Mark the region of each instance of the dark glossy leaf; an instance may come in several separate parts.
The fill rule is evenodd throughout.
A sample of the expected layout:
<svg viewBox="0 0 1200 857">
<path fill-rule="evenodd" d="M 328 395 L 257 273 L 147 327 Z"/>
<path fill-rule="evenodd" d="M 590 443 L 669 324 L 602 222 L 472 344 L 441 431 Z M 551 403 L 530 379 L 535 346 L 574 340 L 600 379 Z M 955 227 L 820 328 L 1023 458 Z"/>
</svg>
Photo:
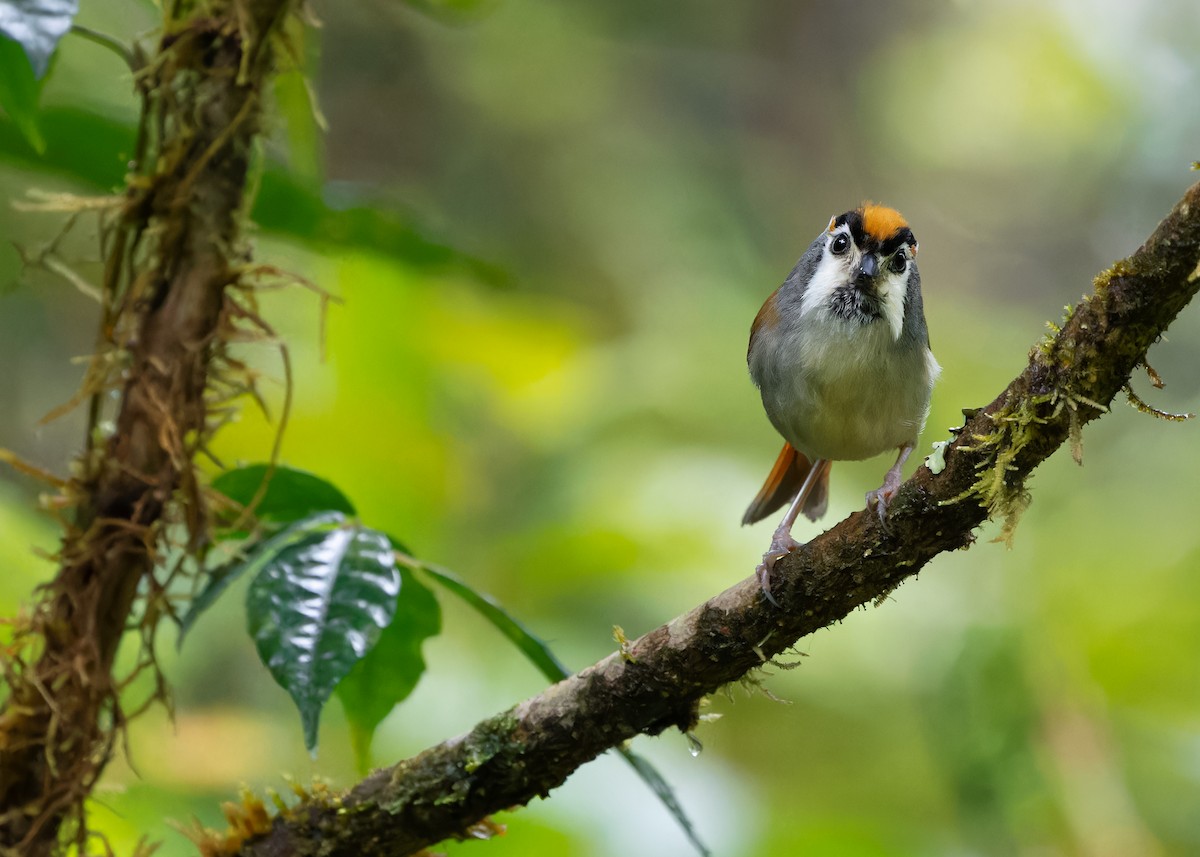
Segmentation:
<svg viewBox="0 0 1200 857">
<path fill-rule="evenodd" d="M 548 680 L 556 682 L 572 674 L 553 653 L 546 644 L 506 611 L 491 597 L 473 589 L 458 577 L 447 570 L 421 563 L 420 567 L 436 581 L 462 599 L 475 609 L 520 649 Z"/>
<path fill-rule="evenodd" d="M 337 511 L 349 516 L 357 514 L 353 504 L 336 486 L 308 472 L 284 466 L 276 466 L 270 476 L 265 493 L 254 510 L 255 518 L 268 523 L 290 523 L 321 511 Z M 268 464 L 255 464 L 223 472 L 213 480 L 212 487 L 244 508 L 254 501 L 269 470 Z"/>
<path fill-rule="evenodd" d="M 38 79 L 44 76 L 49 66 L 50 58 L 62 37 L 67 33 L 78 10 L 78 0 L 0 0 L 0 33 L 19 44 L 28 58 L 28 62 Z"/>
<path fill-rule="evenodd" d="M 262 557 L 261 567 L 247 592 L 247 625 L 261 658 L 277 682 L 292 696 L 301 716 L 307 748 L 315 749 L 320 712 L 335 688 L 377 642 L 383 629 L 393 620 L 401 578 L 387 536 L 347 520 L 339 514 L 326 512 L 297 523 L 286 531 L 297 537 L 275 543 L 269 554 Z"/>
<path fill-rule="evenodd" d="M 181 647 L 186 636 L 195 622 L 224 592 L 229 586 L 249 570 L 261 568 L 268 559 L 293 542 L 305 538 L 309 528 L 324 521 L 339 522 L 356 513 L 353 503 L 335 486 L 307 471 L 276 465 L 264 494 L 255 510 L 256 518 L 267 525 L 268 531 L 290 524 L 294 525 L 281 530 L 265 541 L 245 546 L 236 558 L 209 571 L 207 585 L 193 600 L 183 618 L 177 645 Z M 243 507 L 254 500 L 268 471 L 268 464 L 255 464 L 223 472 L 212 481 L 212 488 Z M 235 539 L 239 534 L 217 532 L 217 535 Z"/>
<path fill-rule="evenodd" d="M 42 153 L 46 148 L 38 123 L 37 108 L 40 86 L 21 46 L 8 38 L 0 37 L 0 107 L 7 114 L 25 142 L 37 152 Z"/>
<path fill-rule="evenodd" d="M 268 539 L 244 546 L 235 559 L 208 571 L 208 579 L 204 589 L 191 601 L 188 611 L 181 621 L 177 646 L 181 648 L 185 637 L 200 616 L 211 607 L 230 585 L 249 571 L 256 571 L 285 548 L 308 538 L 312 527 L 343 524 L 346 517 L 339 511 L 331 511 L 325 514 L 311 516 L 279 532 Z"/>
<path fill-rule="evenodd" d="M 371 740 L 377 727 L 389 713 L 413 691 L 425 669 L 421 648 L 423 641 L 441 631 L 441 613 L 436 597 L 407 569 L 401 569 L 401 586 L 394 617 L 374 646 L 337 687 L 336 692 L 344 707 L 360 772 L 365 774 L 369 767 Z"/>
</svg>

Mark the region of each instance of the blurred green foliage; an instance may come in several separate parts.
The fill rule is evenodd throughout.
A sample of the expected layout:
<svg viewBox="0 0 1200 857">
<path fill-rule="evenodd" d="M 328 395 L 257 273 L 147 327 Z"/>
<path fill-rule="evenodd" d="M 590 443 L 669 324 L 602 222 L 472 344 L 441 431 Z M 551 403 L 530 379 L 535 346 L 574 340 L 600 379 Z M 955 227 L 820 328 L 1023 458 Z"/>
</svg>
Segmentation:
<svg viewBox="0 0 1200 857">
<path fill-rule="evenodd" d="M 933 347 L 945 369 L 923 444 L 943 438 L 963 407 L 985 405 L 1023 364 L 1029 347 L 1102 268 L 1135 248 L 1194 178 L 1200 115 L 1194 107 L 1200 8 L 1187 0 L 849 4 L 676 2 L 488 3 L 453 25 L 383 0 L 366 4 L 314 3 L 325 25 L 304 44 L 309 77 L 330 130 L 318 132 L 302 77 L 282 79 L 254 213 L 257 258 L 301 274 L 345 299 L 322 319 L 319 300 L 298 289 L 262 295 L 263 311 L 290 345 L 298 386 L 283 459 L 333 480 L 369 522 L 498 597 L 574 666 L 609 653 L 614 623 L 633 636 L 668 619 L 751 572 L 771 528 L 736 526 L 778 448 L 743 366 L 747 331 L 758 307 L 829 217 L 871 197 L 899 207 L 915 227 Z M 1084 432 L 1084 468 L 1059 455 L 1033 478 L 1034 501 L 1007 552 L 985 527 L 971 551 L 941 558 L 885 604 L 803 642 L 799 669 L 771 672 L 764 685 L 789 706 L 739 687 L 713 699 L 697 759 L 678 734 L 636 743 L 677 787 L 703 838 L 721 855 L 1193 854 L 1200 850 L 1200 544 L 1192 486 L 1200 479 L 1194 426 L 1159 423 L 1119 406 Z M 242 626 L 243 582 L 197 627 L 182 654 L 162 651 L 177 697 L 174 724 L 158 709 L 131 725 L 131 759 L 110 769 L 96 818 L 120 853 L 147 832 L 172 856 L 190 849 L 163 819 L 220 821 L 219 804 L 242 784 L 280 787 L 282 773 L 354 781 L 354 752 L 336 704 L 324 715 L 319 760 L 308 760 L 290 702 L 259 664 Z M 0 444 L 62 474 L 82 441 L 78 414 L 42 427 L 39 418 L 72 395 L 96 311 L 72 286 L 22 266 L 14 248 L 44 246 L 61 223 L 4 206 L 0 224 Z M 106 193 L 120 184 L 137 110 L 127 71 L 111 52 L 69 36 L 41 93 L 44 154 L 33 152 L 11 118 L 0 119 L 0 193 L 15 201 L 29 188 Z M 443 632 L 424 646 L 430 672 L 375 736 L 375 765 L 410 755 L 541 689 L 545 681 L 466 606 L 444 598 Z M 504 817 L 511 832 L 491 843 L 445 847 L 521 855 L 691 854 L 683 835 L 618 760 L 603 758 L 533 808 Z M 55 550 L 55 525 L 36 510 L 38 487 L 9 473 L 0 482 L 0 613 L 14 613 L 53 568 L 31 552 Z M 1170 385 L 1161 393 L 1135 377 L 1142 396 L 1168 410 L 1200 410 L 1200 313 L 1190 308 L 1149 357 Z M 250 407 L 214 448 L 225 464 L 264 459 L 275 427 Z M 829 525 L 857 507 L 889 463 L 882 460 L 835 467 Z M 84 4 L 80 21 L 126 39 L 155 26 L 151 4 Z M 60 250 L 86 277 L 96 274 L 96 230 L 81 220 Z M 283 397 L 277 355 L 253 351 L 273 413 Z"/>
<path fill-rule="evenodd" d="M 0 35 L 0 105 L 28 145 L 39 153 L 44 152 L 45 142 L 40 132 L 37 116 L 37 101 L 40 87 L 23 49 L 17 42 Z"/>
</svg>

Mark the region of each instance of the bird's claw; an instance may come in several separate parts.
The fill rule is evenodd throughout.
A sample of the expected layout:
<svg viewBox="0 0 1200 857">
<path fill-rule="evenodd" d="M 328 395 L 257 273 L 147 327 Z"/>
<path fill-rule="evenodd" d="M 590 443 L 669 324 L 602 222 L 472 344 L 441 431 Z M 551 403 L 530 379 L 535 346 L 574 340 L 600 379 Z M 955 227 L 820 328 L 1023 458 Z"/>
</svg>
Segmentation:
<svg viewBox="0 0 1200 857">
<path fill-rule="evenodd" d="M 887 492 L 883 487 L 866 493 L 866 498 L 867 508 L 872 509 L 877 511 L 881 519 L 884 515 L 894 492 Z"/>
<path fill-rule="evenodd" d="M 866 494 L 867 508 L 875 511 L 879 521 L 885 532 L 890 532 L 886 519 L 887 510 L 891 501 L 897 493 L 899 486 L 899 479 L 895 480 L 895 484 L 891 484 L 893 480 L 887 479 L 881 487 Z"/>
<path fill-rule="evenodd" d="M 780 538 L 778 534 L 772 540 L 770 547 L 763 555 L 762 560 L 756 569 L 756 576 L 764 595 L 768 601 L 777 607 L 782 607 L 771 593 L 770 582 L 770 574 L 777 562 L 802 544 L 787 536 Z"/>
<path fill-rule="evenodd" d="M 890 503 L 898 491 L 902 482 L 901 469 L 913 448 L 912 443 L 900 447 L 900 452 L 894 465 L 888 470 L 880 487 L 866 494 L 867 508 L 876 510 L 881 527 L 885 532 L 891 534 L 886 521 L 886 514 Z"/>
</svg>

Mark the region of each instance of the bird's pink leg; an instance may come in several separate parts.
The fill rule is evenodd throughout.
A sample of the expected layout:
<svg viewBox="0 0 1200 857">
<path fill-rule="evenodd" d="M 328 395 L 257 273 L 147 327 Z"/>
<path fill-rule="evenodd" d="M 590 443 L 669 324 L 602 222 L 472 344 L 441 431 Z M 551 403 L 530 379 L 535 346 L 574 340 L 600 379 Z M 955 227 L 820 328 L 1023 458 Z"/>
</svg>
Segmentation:
<svg viewBox="0 0 1200 857">
<path fill-rule="evenodd" d="M 830 464 L 829 460 L 817 459 L 814 463 L 783 518 L 774 532 L 770 545 L 756 569 L 756 576 L 766 598 L 776 606 L 780 606 L 771 593 L 770 588 L 770 574 L 775 564 L 792 550 L 802 544 L 791 538 L 791 530 L 810 493 Z"/>
<path fill-rule="evenodd" d="M 886 474 L 882 485 L 877 489 L 866 493 L 867 509 L 874 508 L 882 524 L 889 503 L 896 493 L 902 481 L 901 473 L 902 467 L 914 448 L 914 444 L 910 443 L 899 448 L 899 453 L 895 463 Z"/>
</svg>

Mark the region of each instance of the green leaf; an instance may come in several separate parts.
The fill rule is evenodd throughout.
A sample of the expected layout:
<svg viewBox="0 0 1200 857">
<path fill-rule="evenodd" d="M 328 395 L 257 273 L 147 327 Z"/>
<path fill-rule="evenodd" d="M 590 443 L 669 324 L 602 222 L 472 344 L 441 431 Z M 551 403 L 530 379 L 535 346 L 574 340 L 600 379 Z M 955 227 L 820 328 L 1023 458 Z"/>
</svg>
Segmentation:
<svg viewBox="0 0 1200 857">
<path fill-rule="evenodd" d="M 253 220 L 265 229 L 298 236 L 318 248 L 355 247 L 388 254 L 423 272 L 465 272 L 484 283 L 496 287 L 512 287 L 513 276 L 495 265 L 464 253 L 429 236 L 428 231 L 411 211 L 397 209 L 394 202 L 383 197 L 376 186 L 341 182 L 324 186 L 318 194 L 307 182 L 269 164 L 262 174 L 252 211 Z"/>
<path fill-rule="evenodd" d="M 302 520 L 301 525 L 284 529 L 265 541 L 245 546 L 236 558 L 209 571 L 206 586 L 192 601 L 182 620 L 177 646 L 181 647 L 186 636 L 200 615 L 204 613 L 230 585 L 249 570 L 258 568 L 285 546 L 305 537 L 308 528 L 320 521 L 340 522 L 356 513 L 353 504 L 336 486 L 308 472 L 284 466 L 275 466 L 264 494 L 255 509 L 255 517 L 270 531 Z M 223 472 L 213 480 L 211 487 L 243 508 L 255 500 L 269 469 L 268 464 L 255 464 Z M 233 539 L 245 534 L 217 531 L 218 538 Z M 231 522 L 239 512 L 226 516 Z M 328 518 L 317 514 L 328 511 Z"/>
<path fill-rule="evenodd" d="M 331 511 L 324 514 L 311 516 L 279 532 L 268 539 L 245 545 L 236 558 L 208 572 L 208 579 L 204 589 L 191 601 L 188 611 L 181 621 L 177 647 L 181 649 L 185 637 L 201 614 L 208 610 L 232 583 L 249 571 L 256 571 L 285 548 L 308 538 L 312 527 L 326 524 L 337 525 L 343 523 L 346 517 L 339 511 Z"/>
<path fill-rule="evenodd" d="M 78 0 L 0 0 L 0 33 L 19 44 L 27 56 L 29 65 L 39 79 L 45 75 L 52 55 L 61 39 L 70 29 L 73 19 L 78 11 Z"/>
<path fill-rule="evenodd" d="M 93 114 L 77 108 L 46 106 L 38 111 L 38 128 L 46 142 L 46 151 L 39 156 L 29 145 L 14 123 L 0 122 L 0 157 L 16 167 L 25 166 L 41 171 L 50 170 L 69 175 L 73 183 L 103 192 L 110 192 L 114 186 L 123 185 L 137 131 L 131 124 Z M 87 140 L 88 146 L 79 145 L 80 140 Z"/>
<path fill-rule="evenodd" d="M 271 538 L 254 555 L 263 562 L 247 593 L 247 624 L 261 659 L 277 682 L 291 695 L 300 713 L 307 749 L 315 751 L 320 712 L 337 685 L 371 649 L 394 616 L 401 581 L 391 545 L 386 535 L 349 521 L 339 514 L 326 512 L 297 523 L 286 532 L 295 536 L 281 543 Z"/>
<path fill-rule="evenodd" d="M 291 16 L 284 20 L 280 36 L 279 65 L 274 78 L 275 113 L 284 120 L 282 131 L 287 142 L 286 155 L 290 174 L 316 192 L 325 178 L 323 136 L 328 126 L 318 104 L 316 91 L 305 71 L 319 66 L 319 29 L 311 26 L 299 16 Z"/>
<path fill-rule="evenodd" d="M 337 511 L 349 516 L 357 514 L 353 504 L 339 489 L 327 481 L 305 471 L 284 466 L 276 466 L 267 485 L 265 493 L 254 510 L 256 519 L 269 523 L 289 523 L 322 511 Z M 265 464 L 255 464 L 223 472 L 213 480 L 211 487 L 243 507 L 253 503 L 271 466 Z"/>
<path fill-rule="evenodd" d="M 522 651 L 547 679 L 556 683 L 572 674 L 553 653 L 545 642 L 528 630 L 523 624 L 513 617 L 488 595 L 476 591 L 450 571 L 423 563 L 418 563 L 420 568 L 440 584 L 468 603 Z"/>
<path fill-rule="evenodd" d="M 238 559 L 207 572 L 207 581 L 203 590 L 190 601 L 187 612 L 180 621 L 180 627 L 177 639 L 177 649 L 181 649 L 187 635 L 199 617 L 210 608 L 228 587 L 252 567 L 253 563 L 248 559 Z"/>
<path fill-rule="evenodd" d="M 323 180 L 323 126 L 315 103 L 311 85 L 301 68 L 280 72 L 274 79 L 275 108 L 284 121 L 284 131 L 287 142 L 287 157 L 289 172 L 314 188 L 318 188 Z"/>
<path fill-rule="evenodd" d="M 401 586 L 394 617 L 372 649 L 337 686 L 336 692 L 345 710 L 360 774 L 369 770 L 371 740 L 377 727 L 395 706 L 407 698 L 416 686 L 426 667 L 421 651 L 423 641 L 441 631 L 441 614 L 438 602 L 428 588 L 418 581 L 410 570 L 401 568 Z"/>
<path fill-rule="evenodd" d="M 9 117 L 28 145 L 41 155 L 45 149 L 45 142 L 37 122 L 37 105 L 40 92 L 40 86 L 28 59 L 18 43 L 8 38 L 0 37 L 0 106 Z M 0 11 L 3 7 L 3 0 L 0 0 Z"/>
</svg>

